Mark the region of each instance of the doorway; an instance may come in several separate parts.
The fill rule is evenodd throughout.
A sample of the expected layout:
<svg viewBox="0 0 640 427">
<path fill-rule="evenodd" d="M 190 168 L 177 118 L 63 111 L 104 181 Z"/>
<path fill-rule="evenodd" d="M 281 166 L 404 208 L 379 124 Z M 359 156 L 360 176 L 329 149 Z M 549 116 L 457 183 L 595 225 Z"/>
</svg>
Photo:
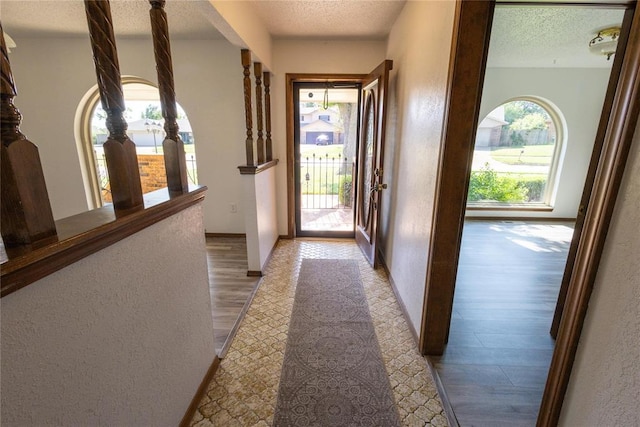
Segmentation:
<svg viewBox="0 0 640 427">
<path fill-rule="evenodd" d="M 293 87 L 294 105 L 295 207 L 296 236 L 311 237 L 354 237 L 354 198 L 353 184 L 355 179 L 360 97 L 360 84 L 351 82 L 328 81 L 323 83 L 315 82 L 296 82 Z"/>
<path fill-rule="evenodd" d="M 618 131 L 624 126 L 635 129 L 633 117 L 623 113 L 634 105 L 627 96 L 627 88 L 632 85 L 637 74 L 637 64 L 633 55 L 629 61 L 624 52 L 637 54 L 637 50 L 626 44 L 629 31 L 637 31 L 637 18 L 629 9 L 624 15 L 617 54 L 613 63 L 613 72 L 600 105 L 601 113 L 595 136 L 596 143 L 591 159 L 585 187 L 586 203 L 576 207 L 578 221 L 583 216 L 586 226 L 580 234 L 577 229 L 573 239 L 582 241 L 576 257 L 576 266 L 571 277 L 571 290 L 568 299 L 571 303 L 565 310 L 566 319 L 562 320 L 539 413 L 538 425 L 553 425 L 557 423 L 589 297 L 611 213 L 632 133 Z M 476 124 L 468 125 L 479 116 L 481 91 L 493 12 L 491 3 L 470 2 L 462 4 L 458 23 L 464 31 L 455 31 L 460 40 L 455 48 L 450 106 L 445 141 L 445 159 L 442 163 L 438 196 L 443 198 L 443 191 L 453 189 L 448 184 L 457 178 L 468 176 Z M 449 334 L 450 312 L 458 260 L 467 187 L 463 186 L 459 189 L 465 196 L 456 191 L 439 201 L 440 206 L 436 206 L 433 234 L 437 240 L 453 241 L 452 245 L 442 248 L 440 241 L 432 242 L 428 277 L 426 305 L 421 340 L 423 351 L 429 354 L 441 354 Z M 457 91 L 462 87 L 475 89 L 460 96 Z M 473 62 L 475 73 L 464 73 Z M 478 41 L 467 45 L 468 37 Z M 621 160 L 613 164 L 609 159 L 613 157 Z M 433 318 L 434 313 L 440 315 L 440 322 Z M 446 304 L 433 307 L 442 299 Z M 575 182 L 585 183 L 584 176 Z M 615 184 L 607 186 L 612 179 Z"/>
</svg>

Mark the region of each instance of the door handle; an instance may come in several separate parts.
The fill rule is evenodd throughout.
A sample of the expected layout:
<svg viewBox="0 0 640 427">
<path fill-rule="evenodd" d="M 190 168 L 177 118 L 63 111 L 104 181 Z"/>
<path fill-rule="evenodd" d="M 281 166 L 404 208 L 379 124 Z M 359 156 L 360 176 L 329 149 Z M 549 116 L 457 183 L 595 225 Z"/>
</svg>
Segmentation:
<svg viewBox="0 0 640 427">
<path fill-rule="evenodd" d="M 380 191 L 387 188 L 388 187 L 386 183 L 382 183 L 384 184 L 377 184 L 375 187 L 375 191 Z"/>
</svg>

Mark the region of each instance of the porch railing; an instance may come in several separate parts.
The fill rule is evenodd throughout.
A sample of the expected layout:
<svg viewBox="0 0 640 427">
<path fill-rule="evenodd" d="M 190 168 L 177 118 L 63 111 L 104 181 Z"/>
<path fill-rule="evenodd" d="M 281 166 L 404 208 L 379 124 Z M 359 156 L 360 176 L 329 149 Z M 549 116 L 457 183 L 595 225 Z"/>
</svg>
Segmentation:
<svg viewBox="0 0 640 427">
<path fill-rule="evenodd" d="M 300 184 L 302 209 L 348 209 L 352 207 L 353 197 L 353 164 L 348 162 L 348 159 L 340 154 L 338 156 L 320 155 L 314 153 L 309 156 L 302 155 L 300 161 Z"/>
</svg>

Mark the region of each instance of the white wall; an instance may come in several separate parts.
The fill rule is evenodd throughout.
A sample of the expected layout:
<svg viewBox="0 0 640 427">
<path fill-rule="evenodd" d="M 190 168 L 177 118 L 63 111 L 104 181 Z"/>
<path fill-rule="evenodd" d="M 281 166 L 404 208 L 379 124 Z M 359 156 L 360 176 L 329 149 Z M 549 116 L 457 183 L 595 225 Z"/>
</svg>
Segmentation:
<svg viewBox="0 0 640 427">
<path fill-rule="evenodd" d="M 595 283 L 561 415 L 560 425 L 569 426 L 640 426 L 640 225 L 640 124 L 636 129 L 633 144 L 616 204 Z"/>
<path fill-rule="evenodd" d="M 244 113 L 242 89 L 242 72 L 239 49 L 224 40 L 171 40 L 177 101 L 184 107 L 192 126 L 196 143 L 199 182 L 209 187 L 208 195 L 204 203 L 206 232 L 244 233 L 243 207 L 241 198 L 242 184 L 237 166 L 244 163 Z M 10 59 L 19 92 L 15 103 L 24 116 L 22 130 L 39 148 L 55 219 L 87 211 L 87 205 L 74 135 L 74 119 L 78 105 L 85 93 L 96 84 L 96 79 L 89 39 L 87 38 L 20 39 L 20 48 L 13 49 Z M 121 75 L 134 75 L 156 83 L 157 77 L 151 40 L 117 39 Z M 230 203 L 238 203 L 238 213 L 230 213 Z"/>
<path fill-rule="evenodd" d="M 387 58 L 394 60 L 394 69 L 391 74 L 384 180 L 390 187 L 382 193 L 382 219 L 380 225 L 382 251 L 401 300 L 408 312 L 412 327 L 419 333 L 422 312 L 431 224 L 439 155 L 443 125 L 449 58 L 454 16 L 455 2 L 408 2 L 394 25 L 388 41 Z"/>
<path fill-rule="evenodd" d="M 138 425 L 177 426 L 213 360 L 215 353 L 201 204 L 173 216 L 1 299 L 1 414 L 3 425 Z"/>
<path fill-rule="evenodd" d="M 245 218 L 246 238 L 247 242 L 248 270 L 255 272 L 262 271 L 278 239 L 278 233 L 275 178 L 278 168 L 282 168 L 283 164 L 268 169 L 255 175 L 243 175 L 246 211 Z"/>
<path fill-rule="evenodd" d="M 276 180 L 278 207 L 278 220 L 279 232 L 282 236 L 287 234 L 287 176 L 286 163 L 287 159 L 286 140 L 286 107 L 285 90 L 287 73 L 305 73 L 366 74 L 371 71 L 385 59 L 385 41 L 352 41 L 274 40 L 273 45 L 273 70 L 274 74 L 272 78 L 272 124 L 274 139 L 274 157 L 279 158 L 281 163 L 278 167 Z"/>
<path fill-rule="evenodd" d="M 486 73 L 479 120 L 483 119 L 489 112 L 506 101 L 516 97 L 533 96 L 543 98 L 556 106 L 565 118 L 567 129 L 563 160 L 558 178 L 558 185 L 553 210 L 549 212 L 521 211 L 481 211 L 467 210 L 467 216 L 492 216 L 558 218 L 575 218 L 580 200 L 601 112 L 610 72 L 610 68 L 592 68 L 586 69 L 564 68 L 538 68 L 534 69 L 514 68 L 487 68 Z"/>
</svg>

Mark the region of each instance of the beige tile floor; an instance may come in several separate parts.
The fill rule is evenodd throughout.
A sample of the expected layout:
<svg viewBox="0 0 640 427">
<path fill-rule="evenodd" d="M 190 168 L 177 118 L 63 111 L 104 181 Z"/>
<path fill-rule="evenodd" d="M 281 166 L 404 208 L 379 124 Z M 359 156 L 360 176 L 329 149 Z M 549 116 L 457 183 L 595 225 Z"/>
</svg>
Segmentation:
<svg viewBox="0 0 640 427">
<path fill-rule="evenodd" d="M 425 359 L 420 355 L 395 298 L 383 269 L 372 270 L 352 240 L 286 240 L 280 241 L 265 272 L 265 276 L 226 356 L 222 361 L 191 423 L 192 426 L 268 426 L 272 424 L 282 363 L 285 349 L 288 326 L 300 264 L 303 258 L 358 259 L 362 281 L 369 304 L 374 325 L 403 426 L 446 426 L 447 422 L 432 378 Z"/>
</svg>

